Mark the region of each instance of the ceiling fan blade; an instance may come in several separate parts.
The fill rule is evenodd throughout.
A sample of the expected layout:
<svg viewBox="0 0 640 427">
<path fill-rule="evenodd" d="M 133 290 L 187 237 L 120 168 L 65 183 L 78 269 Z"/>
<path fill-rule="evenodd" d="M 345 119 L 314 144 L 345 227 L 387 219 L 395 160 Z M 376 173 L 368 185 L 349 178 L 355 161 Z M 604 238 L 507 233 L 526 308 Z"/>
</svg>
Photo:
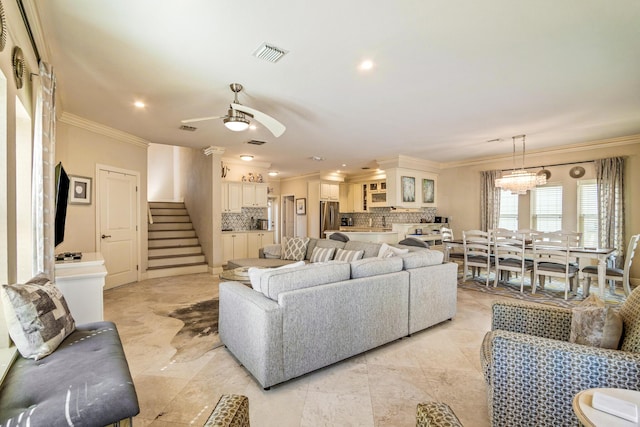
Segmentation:
<svg viewBox="0 0 640 427">
<path fill-rule="evenodd" d="M 272 117 L 266 114 L 254 109 L 245 106 L 237 103 L 232 103 L 231 106 L 233 109 L 248 114 L 252 116 L 269 130 L 275 137 L 279 137 L 285 132 L 286 128 L 284 125 Z"/>
<path fill-rule="evenodd" d="M 218 119 L 228 117 L 226 116 L 210 116 L 208 117 L 195 118 L 189 119 L 181 120 L 181 123 L 185 124 L 190 123 L 209 120 Z"/>
</svg>

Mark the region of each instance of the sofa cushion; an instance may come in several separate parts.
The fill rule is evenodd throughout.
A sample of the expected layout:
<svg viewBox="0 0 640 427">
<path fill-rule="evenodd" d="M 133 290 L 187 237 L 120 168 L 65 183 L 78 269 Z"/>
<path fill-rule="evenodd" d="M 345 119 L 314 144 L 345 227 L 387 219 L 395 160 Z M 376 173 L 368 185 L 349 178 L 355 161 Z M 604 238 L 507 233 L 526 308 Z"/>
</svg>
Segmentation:
<svg viewBox="0 0 640 427">
<path fill-rule="evenodd" d="M 397 257 L 380 258 L 374 257 L 372 258 L 365 258 L 351 262 L 351 278 L 355 279 L 359 278 L 372 276 L 402 271 L 403 267 L 403 262 L 401 258 Z"/>
<path fill-rule="evenodd" d="M 351 262 L 363 258 L 364 252 L 363 250 L 353 250 L 337 249 L 334 259 L 338 261 L 342 261 Z"/>
<path fill-rule="evenodd" d="M 306 252 L 309 241 L 309 237 L 283 237 L 282 259 L 300 261 L 305 259 Z"/>
<path fill-rule="evenodd" d="M 47 277 L 41 274 L 24 284 L 3 285 L 0 294 L 10 336 L 23 357 L 38 360 L 52 353 L 68 335 L 75 330 L 75 323 L 62 293 Z"/>
<path fill-rule="evenodd" d="M 356 251 L 362 250 L 364 253 L 362 258 L 377 257 L 381 244 L 379 243 L 368 242 L 356 241 L 351 240 L 346 242 L 344 248 L 345 250 Z"/>
<path fill-rule="evenodd" d="M 622 318 L 613 308 L 605 306 L 605 303 L 593 293 L 577 306 L 572 308 L 571 328 L 569 341 L 575 343 L 597 347 L 612 349 L 617 349 L 622 333 Z"/>
<path fill-rule="evenodd" d="M 386 258 L 395 256 L 405 254 L 409 252 L 409 248 L 399 248 L 391 246 L 386 243 L 382 243 L 380 247 L 379 251 L 377 255 L 378 258 Z"/>
<path fill-rule="evenodd" d="M 277 301 L 279 293 L 300 289 L 331 283 L 338 282 L 350 279 L 351 268 L 349 263 L 343 262 L 332 261 L 327 263 L 322 263 L 308 264 L 298 267 L 286 269 L 273 269 L 262 274 L 260 280 L 260 287 L 263 294 L 273 300 Z"/>
<path fill-rule="evenodd" d="M 263 273 L 274 269 L 293 268 L 305 265 L 305 261 L 298 261 L 292 263 L 286 264 L 273 268 L 265 268 L 251 267 L 247 270 L 251 284 L 252 288 L 257 291 L 262 292 L 260 286 L 260 279 Z"/>
<path fill-rule="evenodd" d="M 423 267 L 440 264 L 443 262 L 444 257 L 444 253 L 436 250 L 422 249 L 424 250 L 412 251 L 408 252 L 407 254 L 399 255 L 403 261 L 405 270 L 410 269 Z"/>
<path fill-rule="evenodd" d="M 327 262 L 333 259 L 334 253 L 335 255 L 336 248 L 322 248 L 316 246 L 313 251 L 311 257 L 309 261 L 312 263 L 319 262 Z"/>
</svg>

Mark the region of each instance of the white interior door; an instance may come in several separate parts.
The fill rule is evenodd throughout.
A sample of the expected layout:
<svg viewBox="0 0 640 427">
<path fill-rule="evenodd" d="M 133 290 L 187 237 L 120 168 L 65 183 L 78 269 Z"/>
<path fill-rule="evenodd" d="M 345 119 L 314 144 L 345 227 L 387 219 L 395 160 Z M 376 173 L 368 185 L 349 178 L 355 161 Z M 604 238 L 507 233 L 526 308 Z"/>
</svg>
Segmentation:
<svg viewBox="0 0 640 427">
<path fill-rule="evenodd" d="M 294 196 L 284 196 L 283 199 L 283 228 L 282 226 L 283 236 L 291 237 L 295 236 L 295 211 Z"/>
<path fill-rule="evenodd" d="M 138 280 L 138 243 L 137 222 L 138 214 L 137 175 L 106 169 L 100 169 L 98 174 L 99 184 L 99 192 L 97 196 L 99 203 L 98 212 L 99 218 L 97 222 L 99 226 L 97 242 L 98 250 L 103 255 L 108 273 L 105 286 L 107 288 L 133 282 Z"/>
</svg>

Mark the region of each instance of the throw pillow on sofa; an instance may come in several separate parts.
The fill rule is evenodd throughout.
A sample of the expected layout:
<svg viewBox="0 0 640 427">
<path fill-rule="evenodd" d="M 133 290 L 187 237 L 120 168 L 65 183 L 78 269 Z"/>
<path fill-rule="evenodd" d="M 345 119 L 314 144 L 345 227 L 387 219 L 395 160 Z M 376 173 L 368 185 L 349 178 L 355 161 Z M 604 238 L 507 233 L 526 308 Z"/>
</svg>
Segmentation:
<svg viewBox="0 0 640 427">
<path fill-rule="evenodd" d="M 409 250 L 408 248 L 398 248 L 391 246 L 386 243 L 382 243 L 379 251 L 377 257 L 380 258 L 386 258 L 404 254 L 408 254 Z"/>
<path fill-rule="evenodd" d="M 283 265 L 278 267 L 272 268 L 265 268 L 251 267 L 247 270 L 251 284 L 252 288 L 259 292 L 263 292 L 260 285 L 261 281 L 261 277 L 265 272 L 275 270 L 287 268 L 292 268 L 301 266 L 305 265 L 305 261 L 299 261 L 297 262 Z"/>
<path fill-rule="evenodd" d="M 570 335 L 569 341 L 575 343 L 597 347 L 612 349 L 617 349 L 622 333 L 623 326 L 621 317 L 612 307 L 607 307 L 603 301 L 597 296 L 592 294 L 583 301 L 577 306 L 572 309 L 572 313 Z"/>
<path fill-rule="evenodd" d="M 362 259 L 365 251 L 361 250 L 356 251 L 354 250 L 346 250 L 338 248 L 335 255 L 334 260 L 339 261 L 351 262 L 357 260 Z"/>
<path fill-rule="evenodd" d="M 299 261 L 304 260 L 307 248 L 309 241 L 308 237 L 303 238 L 299 237 L 289 238 L 291 237 L 284 237 L 283 240 L 282 259 L 286 260 L 290 260 Z"/>
<path fill-rule="evenodd" d="M 48 278 L 41 274 L 24 284 L 2 285 L 0 295 L 10 335 L 22 357 L 38 360 L 52 353 L 68 335 L 75 330 L 75 323 L 62 293 L 56 285 L 50 282 Z"/>
<path fill-rule="evenodd" d="M 334 254 L 337 248 L 325 248 L 315 247 L 310 258 L 310 263 L 323 262 L 327 262 L 333 259 Z"/>
</svg>

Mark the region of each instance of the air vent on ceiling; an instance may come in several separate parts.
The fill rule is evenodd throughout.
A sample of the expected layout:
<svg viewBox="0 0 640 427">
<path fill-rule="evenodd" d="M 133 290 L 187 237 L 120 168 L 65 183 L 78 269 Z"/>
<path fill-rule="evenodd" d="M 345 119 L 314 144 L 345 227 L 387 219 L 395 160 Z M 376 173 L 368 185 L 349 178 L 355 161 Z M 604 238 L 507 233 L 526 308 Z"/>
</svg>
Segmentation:
<svg viewBox="0 0 640 427">
<path fill-rule="evenodd" d="M 247 144 L 258 145 L 258 146 L 262 145 L 266 143 L 265 141 L 253 140 L 251 140 L 247 142 Z"/>
<path fill-rule="evenodd" d="M 285 50 L 266 43 L 263 43 L 252 55 L 256 57 L 274 63 L 281 59 L 284 55 L 289 52 Z"/>
<path fill-rule="evenodd" d="M 185 131 L 188 131 L 193 132 L 197 130 L 197 128 L 192 126 L 184 125 L 182 125 L 178 128 Z"/>
</svg>

